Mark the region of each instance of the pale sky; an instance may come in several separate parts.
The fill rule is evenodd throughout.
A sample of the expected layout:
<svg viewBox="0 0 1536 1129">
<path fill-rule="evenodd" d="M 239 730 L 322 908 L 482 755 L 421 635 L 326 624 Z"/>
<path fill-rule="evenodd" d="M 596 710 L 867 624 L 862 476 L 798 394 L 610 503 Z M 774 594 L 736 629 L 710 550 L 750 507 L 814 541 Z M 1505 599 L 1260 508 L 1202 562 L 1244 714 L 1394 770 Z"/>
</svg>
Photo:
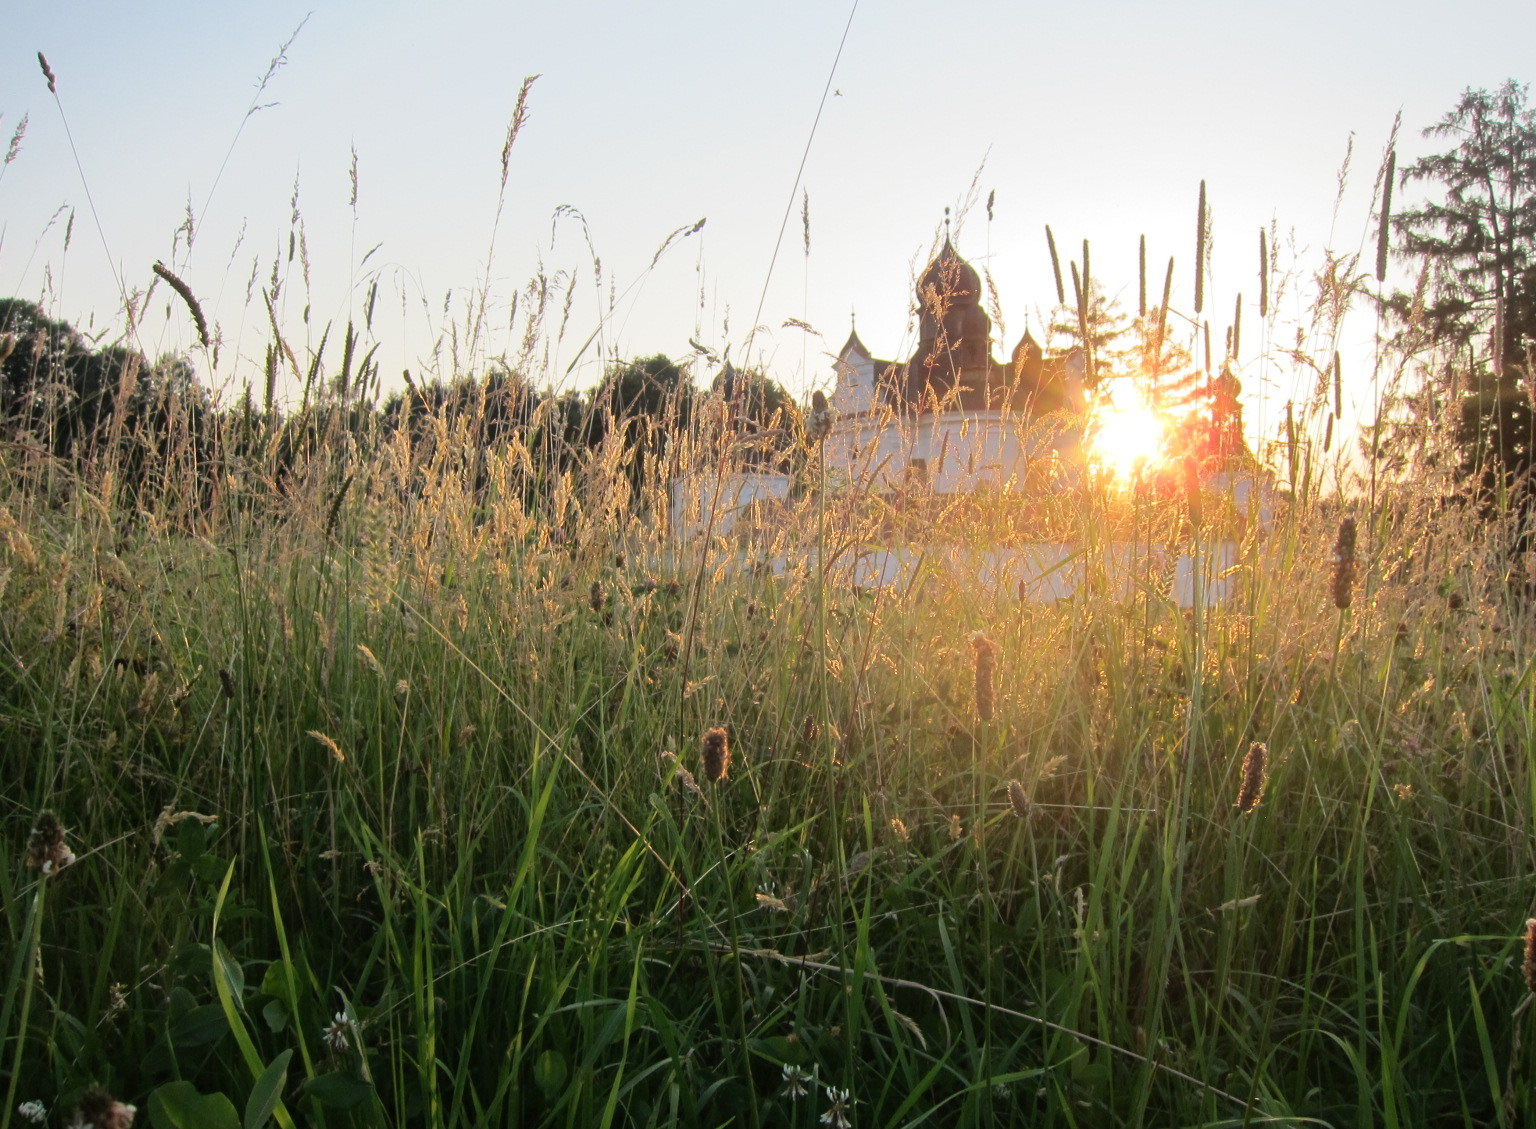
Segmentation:
<svg viewBox="0 0 1536 1129">
<path fill-rule="evenodd" d="M 379 281 L 374 330 L 386 379 L 476 370 L 521 348 L 526 297 L 511 327 L 511 299 L 535 273 L 576 272 L 576 295 L 559 342 L 564 292 L 553 299 L 531 374 L 538 383 L 587 386 L 613 356 L 690 355 L 689 338 L 765 368 L 798 395 L 831 384 L 831 360 L 856 312 L 859 335 L 877 355 L 901 359 L 911 351 L 912 274 L 925 263 L 949 205 L 961 254 L 990 269 L 1003 313 L 999 357 L 1055 303 L 1043 226 L 1051 224 L 1065 259 L 1091 240 L 1093 275 L 1135 312 L 1137 236 L 1147 234 L 1152 290 L 1175 256 L 1175 306 L 1190 313 L 1197 187 L 1206 180 L 1215 224 L 1206 312 L 1218 341 L 1240 291 L 1244 297 L 1243 363 L 1251 426 L 1269 430 L 1302 378 L 1263 349 L 1256 308 L 1257 229 L 1274 221 L 1304 274 L 1321 264 L 1325 248 L 1372 255 L 1371 187 L 1396 112 L 1402 111 L 1399 164 L 1443 146 L 1420 136 L 1466 89 L 1529 79 L 1536 8 L 1527 0 L 1345 0 L 1028 3 L 805 0 L 521 3 L 112 2 L 11 5 L 0 26 L 0 143 L 28 116 L 19 155 L 0 175 L 0 293 L 41 300 L 51 313 L 116 337 L 122 329 L 117 273 L 130 291 L 146 287 L 160 258 L 196 292 L 224 342 L 216 369 L 194 348 L 199 369 L 222 389 L 259 381 L 266 316 L 260 293 L 279 264 L 282 327 L 296 348 L 361 312 L 363 288 Z M 138 333 L 149 354 L 196 345 L 189 321 L 162 283 Z M 1374 315 L 1360 307 L 1345 325 L 1352 401 L 1363 402 Z M 505 208 L 495 222 L 501 149 L 522 78 L 535 73 L 527 122 L 511 154 Z M 310 267 L 309 291 L 287 253 L 295 183 Z M 247 118 L 259 76 L 301 22 L 286 59 Z M 580 210 L 603 270 L 600 293 L 580 222 L 553 218 L 563 204 Z M 1353 170 L 1336 216 L 1338 170 L 1353 137 Z M 489 283 L 480 337 L 471 342 L 471 301 Z M 40 49 L 57 75 L 60 113 L 35 60 Z M 706 221 L 650 265 L 669 232 Z M 1302 290 L 1295 288 L 1279 329 L 1289 339 Z M 191 204 L 195 242 L 173 242 Z M 810 252 L 803 247 L 802 191 L 809 196 Z M 786 209 L 791 215 L 772 275 L 768 270 Z M 358 201 L 349 206 L 352 153 L 357 153 Z M 766 282 L 760 333 L 745 345 Z"/>
</svg>

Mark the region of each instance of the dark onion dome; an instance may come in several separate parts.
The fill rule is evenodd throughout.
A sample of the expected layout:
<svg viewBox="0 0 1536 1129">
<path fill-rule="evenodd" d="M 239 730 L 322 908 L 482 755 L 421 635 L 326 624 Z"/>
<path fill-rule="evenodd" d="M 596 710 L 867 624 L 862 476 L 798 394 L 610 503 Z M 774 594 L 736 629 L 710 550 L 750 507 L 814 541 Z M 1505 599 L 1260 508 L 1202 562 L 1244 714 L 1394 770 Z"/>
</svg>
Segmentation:
<svg viewBox="0 0 1536 1129">
<path fill-rule="evenodd" d="M 931 294 L 952 299 L 967 298 L 974 302 L 979 302 L 981 294 L 981 279 L 974 267 L 960 257 L 947 237 L 943 248 L 918 279 L 916 291 L 920 303 L 926 303 Z"/>
<path fill-rule="evenodd" d="M 1030 333 L 1026 330 L 1013 351 L 1011 356 L 1015 377 L 1026 375 L 1033 377 L 1038 374 L 1044 359 L 1043 349 Z"/>
</svg>

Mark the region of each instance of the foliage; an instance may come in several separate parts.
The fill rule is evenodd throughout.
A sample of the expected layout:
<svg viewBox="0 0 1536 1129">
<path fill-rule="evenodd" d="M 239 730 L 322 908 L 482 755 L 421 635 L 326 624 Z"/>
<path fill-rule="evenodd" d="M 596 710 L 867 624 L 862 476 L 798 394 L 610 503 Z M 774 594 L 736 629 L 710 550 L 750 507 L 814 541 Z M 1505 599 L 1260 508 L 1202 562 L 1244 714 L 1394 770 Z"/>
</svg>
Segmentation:
<svg viewBox="0 0 1536 1129">
<path fill-rule="evenodd" d="M 1391 217 L 1402 248 L 1418 267 L 1416 288 L 1389 296 L 1385 303 L 1400 325 L 1399 345 L 1423 357 L 1429 378 L 1454 405 L 1446 438 L 1452 444 L 1460 476 L 1487 502 L 1525 489 L 1533 461 L 1532 344 L 1536 339 L 1536 110 L 1527 105 L 1527 87 L 1511 80 L 1495 91 L 1466 89 L 1457 105 L 1425 135 L 1455 139 L 1453 148 L 1423 158 L 1401 170 L 1403 185 L 1422 183 L 1441 193 Z"/>
</svg>

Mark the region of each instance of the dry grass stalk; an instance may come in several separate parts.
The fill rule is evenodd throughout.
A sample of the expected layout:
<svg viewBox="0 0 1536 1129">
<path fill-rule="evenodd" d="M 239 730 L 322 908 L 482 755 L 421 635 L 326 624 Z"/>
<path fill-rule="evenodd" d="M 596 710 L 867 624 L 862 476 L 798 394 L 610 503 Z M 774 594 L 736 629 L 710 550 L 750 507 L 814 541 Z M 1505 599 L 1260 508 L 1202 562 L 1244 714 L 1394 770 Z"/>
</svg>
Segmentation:
<svg viewBox="0 0 1536 1129">
<path fill-rule="evenodd" d="M 29 124 L 29 115 L 24 114 L 13 133 L 2 165 L 7 166 L 13 162 L 19 154 L 22 142 Z"/>
<path fill-rule="evenodd" d="M 1341 521 L 1333 552 L 1332 595 L 1335 607 L 1342 612 L 1351 606 L 1356 567 L 1356 525 L 1354 517 L 1346 517 Z"/>
<path fill-rule="evenodd" d="M 317 730 L 307 730 L 307 735 L 314 739 L 326 748 L 336 763 L 344 763 L 346 759 L 344 754 L 338 743 L 331 737 Z"/>
<path fill-rule="evenodd" d="M 731 758 L 727 730 L 719 726 L 708 729 L 704 735 L 702 745 L 702 762 L 706 778 L 712 782 L 719 782 L 728 778 Z"/>
<path fill-rule="evenodd" d="M 674 752 L 664 751 L 661 755 L 663 762 L 671 768 L 685 789 L 694 795 L 704 799 L 702 791 L 691 771 L 682 765 Z"/>
<path fill-rule="evenodd" d="M 1268 777 L 1267 766 L 1267 746 L 1261 742 L 1252 742 L 1242 764 L 1242 778 L 1238 796 L 1235 805 L 1242 814 L 1252 813 L 1261 803 Z"/>
</svg>

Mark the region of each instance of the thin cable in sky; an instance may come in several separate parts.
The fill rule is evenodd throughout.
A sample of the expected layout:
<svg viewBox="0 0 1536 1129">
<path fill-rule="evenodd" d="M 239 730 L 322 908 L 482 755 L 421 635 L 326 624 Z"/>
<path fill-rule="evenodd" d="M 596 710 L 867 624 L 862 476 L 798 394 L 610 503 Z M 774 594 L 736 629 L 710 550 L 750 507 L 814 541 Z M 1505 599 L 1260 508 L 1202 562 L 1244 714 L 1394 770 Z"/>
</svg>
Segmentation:
<svg viewBox="0 0 1536 1129">
<path fill-rule="evenodd" d="M 818 125 L 831 90 L 835 75 L 859 1 L 854 0 L 816 112 L 791 190 L 765 278 L 757 309 L 742 352 L 747 355 L 760 322 L 771 278 L 788 224 L 793 213 L 796 196 Z"/>
</svg>

